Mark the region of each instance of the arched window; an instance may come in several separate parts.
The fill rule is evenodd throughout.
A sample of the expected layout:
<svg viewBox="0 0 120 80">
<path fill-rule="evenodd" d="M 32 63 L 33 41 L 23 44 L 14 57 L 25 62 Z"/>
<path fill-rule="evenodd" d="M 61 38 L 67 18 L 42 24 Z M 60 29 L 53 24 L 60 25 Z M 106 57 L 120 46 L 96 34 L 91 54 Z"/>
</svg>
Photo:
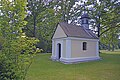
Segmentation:
<svg viewBox="0 0 120 80">
<path fill-rule="evenodd" d="M 82 20 L 82 24 L 84 24 L 84 20 Z"/>
<path fill-rule="evenodd" d="M 87 50 L 87 42 L 83 42 L 83 50 Z"/>
<path fill-rule="evenodd" d="M 86 24 L 88 24 L 88 20 L 86 20 Z"/>
</svg>

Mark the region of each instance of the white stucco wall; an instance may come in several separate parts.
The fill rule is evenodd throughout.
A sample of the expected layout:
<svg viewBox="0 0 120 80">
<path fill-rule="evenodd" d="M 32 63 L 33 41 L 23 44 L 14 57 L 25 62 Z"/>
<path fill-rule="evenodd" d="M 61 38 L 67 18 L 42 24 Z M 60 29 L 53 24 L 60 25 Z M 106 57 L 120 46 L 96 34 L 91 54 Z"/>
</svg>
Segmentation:
<svg viewBox="0 0 120 80">
<path fill-rule="evenodd" d="M 86 39 L 80 38 L 82 39 L 78 38 L 61 38 L 57 39 L 53 39 L 52 50 L 53 51 L 52 54 L 51 58 L 53 59 L 63 61 L 61 62 L 68 63 L 82 61 L 96 60 L 100 59 L 98 49 L 99 49 L 98 44 L 98 40 L 92 40 Z M 58 48 L 57 44 L 61 43 L 59 44 L 61 44 L 61 58 L 59 59 Z M 87 50 L 83 50 L 83 42 L 87 42 Z"/>
<path fill-rule="evenodd" d="M 97 56 L 97 54 L 98 50 L 96 49 L 98 49 L 96 43 L 97 45 L 97 41 L 87 40 L 73 40 L 72 38 L 71 43 L 72 50 L 71 53 L 71 58 L 82 57 L 86 57 Z M 87 50 L 83 50 L 83 42 L 87 42 Z"/>
<path fill-rule="evenodd" d="M 52 43 L 52 56 L 50 56 L 56 59 L 59 59 L 58 46 L 58 44 L 61 44 L 61 58 L 65 58 L 66 56 L 66 40 L 62 39 L 56 39 L 52 40 L 53 45 Z"/>
<path fill-rule="evenodd" d="M 63 30 L 60 26 L 61 25 L 58 25 L 56 30 L 53 36 L 53 39 L 58 38 L 62 38 L 67 37 Z"/>
<path fill-rule="evenodd" d="M 65 58 L 66 56 L 66 40 L 63 40 L 63 56 L 61 57 Z"/>
</svg>

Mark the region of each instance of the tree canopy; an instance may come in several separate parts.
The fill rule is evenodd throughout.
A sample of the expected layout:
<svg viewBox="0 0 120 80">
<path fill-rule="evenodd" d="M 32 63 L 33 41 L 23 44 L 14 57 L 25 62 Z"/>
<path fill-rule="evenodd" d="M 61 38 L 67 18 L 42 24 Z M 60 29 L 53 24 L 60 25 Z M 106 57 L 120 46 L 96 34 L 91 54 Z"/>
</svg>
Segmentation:
<svg viewBox="0 0 120 80">
<path fill-rule="evenodd" d="M 90 26 L 94 31 L 100 38 L 102 44 L 108 45 L 108 42 L 105 42 L 110 40 L 105 40 L 111 37 L 116 42 L 117 42 L 119 34 L 120 22 L 120 2 L 117 0 L 98 0 L 85 0 L 87 1 L 81 0 L 50 0 L 46 1 L 42 0 L 35 0 L 37 1 L 28 0 L 28 12 L 29 12 L 26 19 L 28 22 L 27 26 L 25 30 L 26 34 L 31 37 L 36 35 L 36 37 L 40 39 L 41 42 L 38 45 L 38 47 L 43 48 L 45 52 L 51 50 L 51 38 L 54 31 L 57 23 L 62 21 L 69 23 L 76 24 L 80 24 L 80 17 L 84 9 L 85 8 L 91 19 L 90 22 Z M 117 36 L 112 37 L 113 34 Z"/>
<path fill-rule="evenodd" d="M 37 50 L 35 45 L 38 41 L 38 40 L 34 38 L 26 37 L 25 33 L 23 33 L 22 28 L 28 23 L 23 19 L 25 19 L 27 12 L 26 13 L 27 7 L 26 8 L 27 0 L 10 0 L 12 1 L 6 0 L 0 0 L 0 33 L 0 39 L 1 37 L 2 41 L 0 41 L 2 48 L 1 46 L 0 55 L 0 80 L 24 80 L 27 72 L 32 62 L 33 57 Z"/>
</svg>

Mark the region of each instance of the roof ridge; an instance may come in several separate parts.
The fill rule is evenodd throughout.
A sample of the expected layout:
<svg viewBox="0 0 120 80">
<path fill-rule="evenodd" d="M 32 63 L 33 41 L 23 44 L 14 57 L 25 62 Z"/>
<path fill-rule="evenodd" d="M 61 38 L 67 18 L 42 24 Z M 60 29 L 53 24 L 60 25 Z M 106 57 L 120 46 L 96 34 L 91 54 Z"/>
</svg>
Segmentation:
<svg viewBox="0 0 120 80">
<path fill-rule="evenodd" d="M 68 33 L 67 35 L 66 30 L 65 32 L 62 26 L 62 23 L 66 23 L 64 22 L 60 22 L 59 24 L 62 29 L 68 38 Z M 67 28 L 65 27 L 64 27 L 65 29 Z M 68 30 L 67 29 L 67 31 L 68 31 Z"/>
<path fill-rule="evenodd" d="M 94 34 L 91 30 L 90 33 L 94 38 L 98 38 L 95 34 L 95 32 Z"/>
<path fill-rule="evenodd" d="M 73 24 L 69 24 L 65 22 L 62 22 L 58 24 L 60 25 L 60 26 L 63 30 L 67 37 L 72 37 L 70 36 L 75 37 L 86 38 L 95 39 L 99 39 L 94 35 L 95 34 L 91 32 L 93 31 L 85 29 L 84 27 Z"/>
<path fill-rule="evenodd" d="M 90 34 L 89 33 L 84 27 L 83 29 L 89 36 L 94 37 Z"/>
</svg>

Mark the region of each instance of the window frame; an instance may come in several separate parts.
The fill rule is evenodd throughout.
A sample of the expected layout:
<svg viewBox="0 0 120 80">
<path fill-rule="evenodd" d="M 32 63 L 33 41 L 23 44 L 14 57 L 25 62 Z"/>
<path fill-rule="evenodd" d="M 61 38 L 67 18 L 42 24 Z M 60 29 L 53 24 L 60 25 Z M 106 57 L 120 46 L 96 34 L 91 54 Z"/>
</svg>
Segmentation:
<svg viewBox="0 0 120 80">
<path fill-rule="evenodd" d="M 88 24 L 88 20 L 86 18 L 86 24 Z"/>
<path fill-rule="evenodd" d="M 82 19 L 82 24 L 84 24 L 84 19 Z"/>
<path fill-rule="evenodd" d="M 86 49 L 87 51 L 87 42 L 83 42 L 82 44 L 84 52 Z"/>
</svg>

